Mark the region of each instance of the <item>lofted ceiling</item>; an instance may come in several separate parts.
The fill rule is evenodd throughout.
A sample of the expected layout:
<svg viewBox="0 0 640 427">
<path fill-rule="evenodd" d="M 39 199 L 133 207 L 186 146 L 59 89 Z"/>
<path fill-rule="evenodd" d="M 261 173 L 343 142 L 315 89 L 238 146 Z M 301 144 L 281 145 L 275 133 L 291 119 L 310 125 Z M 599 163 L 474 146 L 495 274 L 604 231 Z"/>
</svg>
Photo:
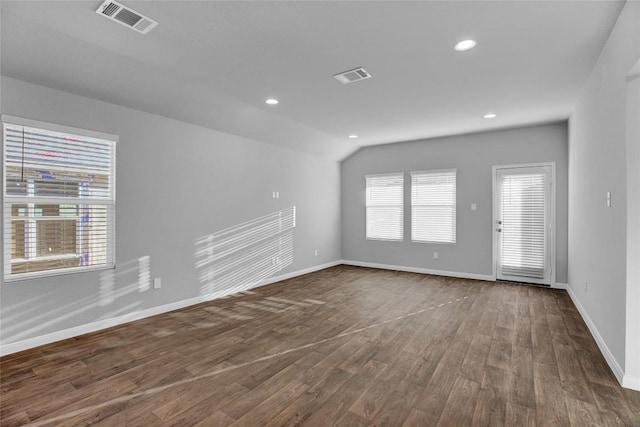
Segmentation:
<svg viewBox="0 0 640 427">
<path fill-rule="evenodd" d="M 567 119 L 625 2 L 621 1 L 131 1 L 120 2 L 160 23 L 145 36 L 94 13 L 102 1 L 1 1 L 1 70 L 3 75 L 181 120 L 210 128 L 338 160 L 362 146 L 497 129 Z M 343 86 L 332 75 L 361 65 L 374 77 Z M 463 53 L 452 49 L 458 41 L 470 38 L 477 40 L 476 48 Z M 271 96 L 280 100 L 277 106 L 268 106 L 263 101 Z M 489 120 L 482 116 L 493 111 L 499 116 Z M 358 140 L 348 139 L 349 134 L 358 134 Z"/>
</svg>

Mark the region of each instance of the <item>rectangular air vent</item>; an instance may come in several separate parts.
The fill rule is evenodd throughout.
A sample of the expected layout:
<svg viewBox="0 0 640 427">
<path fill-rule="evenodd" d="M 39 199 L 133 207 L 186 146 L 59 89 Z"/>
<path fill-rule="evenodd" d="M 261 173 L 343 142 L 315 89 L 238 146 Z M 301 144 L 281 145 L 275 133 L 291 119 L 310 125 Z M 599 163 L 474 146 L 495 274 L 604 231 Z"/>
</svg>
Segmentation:
<svg viewBox="0 0 640 427">
<path fill-rule="evenodd" d="M 143 34 L 146 34 L 159 23 L 115 1 L 107 0 L 95 11 L 100 15 L 133 29 Z"/>
<path fill-rule="evenodd" d="M 334 75 L 333 77 L 342 83 L 346 84 L 365 79 L 372 77 L 370 73 L 368 73 L 364 68 L 360 67 L 355 69 L 350 70 Z"/>
</svg>

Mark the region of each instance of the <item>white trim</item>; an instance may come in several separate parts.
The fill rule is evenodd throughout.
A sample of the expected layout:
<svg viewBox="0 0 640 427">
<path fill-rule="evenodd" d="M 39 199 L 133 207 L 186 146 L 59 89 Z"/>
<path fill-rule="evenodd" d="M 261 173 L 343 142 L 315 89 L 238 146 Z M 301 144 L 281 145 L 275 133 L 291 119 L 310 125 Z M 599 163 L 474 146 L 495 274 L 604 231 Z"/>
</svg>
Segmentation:
<svg viewBox="0 0 640 427">
<path fill-rule="evenodd" d="M 632 377 L 628 375 L 624 375 L 623 378 L 622 382 L 622 386 L 626 388 L 638 391 L 640 391 L 640 378 L 636 377 Z"/>
<path fill-rule="evenodd" d="M 638 332 L 640 328 L 640 266 L 638 262 L 640 258 L 640 223 L 638 219 L 640 215 L 640 195 L 638 191 L 640 184 L 640 148 L 637 143 L 640 136 L 640 125 L 637 120 L 638 110 L 640 106 L 640 58 L 628 74 L 625 87 L 626 97 L 625 103 L 627 123 L 626 128 L 626 218 L 626 290 L 625 341 L 625 374 L 622 385 L 640 391 L 640 336 Z"/>
<path fill-rule="evenodd" d="M 455 245 L 457 241 L 457 224 L 458 220 L 457 209 L 458 205 L 457 200 L 457 169 L 452 169 L 433 170 L 419 171 L 411 171 L 410 174 L 410 210 L 410 241 L 413 243 L 438 244 L 446 244 Z M 414 177 L 418 177 L 433 176 L 433 175 L 446 176 L 446 184 L 452 184 L 448 181 L 452 174 L 453 176 L 453 206 L 439 205 L 440 207 L 444 206 L 453 207 L 453 240 L 449 241 L 439 241 L 424 239 L 418 239 L 414 238 L 414 225 L 418 222 L 414 214 L 414 208 L 425 205 L 414 204 L 416 194 L 414 193 L 414 189 L 420 185 L 414 182 Z M 431 230 L 432 224 L 427 224 L 427 228 Z M 440 192 L 436 197 L 442 196 Z M 440 201 L 437 203 L 444 203 Z M 432 238 L 434 236 L 428 236 Z"/>
<path fill-rule="evenodd" d="M 3 113 L 0 117 L 0 121 L 3 123 L 42 129 L 59 132 L 73 134 L 81 136 L 118 142 L 120 136 L 103 132 L 84 129 L 63 125 L 24 118 L 12 116 Z"/>
<path fill-rule="evenodd" d="M 555 289 L 559 289 L 566 290 L 568 289 L 568 285 L 569 284 L 565 283 L 554 282 L 553 284 L 552 282 L 551 288 Z"/>
<path fill-rule="evenodd" d="M 457 175 L 457 170 L 456 168 L 453 168 L 449 169 L 429 170 L 409 171 L 410 176 L 416 175 L 429 174 L 433 173 L 436 174 L 438 173 L 453 172 Z"/>
<path fill-rule="evenodd" d="M 371 240 L 400 242 L 404 242 L 404 229 L 405 211 L 404 207 L 405 197 L 405 172 L 396 172 L 398 173 L 393 173 L 370 175 L 365 175 L 365 240 Z M 374 236 L 370 235 L 369 218 L 370 214 L 369 213 L 370 208 L 382 207 L 380 206 L 395 208 L 399 208 L 400 212 L 400 219 L 399 230 L 399 238 L 387 237 L 376 235 Z M 376 178 L 401 178 L 401 186 L 400 199 L 399 203 L 392 204 L 388 201 L 383 205 L 370 205 L 371 192 L 370 190 L 373 186 L 370 185 L 370 181 Z"/>
<path fill-rule="evenodd" d="M 252 289 L 292 278 L 311 273 L 322 270 L 342 264 L 342 260 L 338 260 L 327 263 L 306 268 L 306 269 L 299 270 L 289 273 L 277 276 L 274 276 L 263 280 L 256 285 Z"/>
<path fill-rule="evenodd" d="M 382 238 L 372 237 L 365 237 L 366 240 L 371 241 L 376 241 L 395 242 L 403 242 L 404 240 L 404 238 L 400 239 Z"/>
<path fill-rule="evenodd" d="M 7 194 L 7 174 L 3 172 L 2 185 L 2 228 L 4 232 L 1 244 L 3 248 L 2 273 L 4 282 L 9 282 L 37 278 L 44 278 L 54 276 L 115 268 L 116 204 L 116 147 L 119 139 L 118 135 L 78 128 L 2 114 L 0 118 L 2 125 L 2 163 L 4 168 L 7 157 L 7 139 L 6 128 L 13 125 L 33 128 L 37 130 L 58 132 L 70 135 L 77 135 L 89 140 L 93 140 L 92 145 L 97 140 L 108 143 L 110 160 L 108 174 L 110 181 L 108 197 L 78 197 L 72 198 L 39 196 L 35 198 L 33 193 L 21 196 L 12 196 Z M 106 239 L 106 262 L 102 264 L 89 266 L 65 267 L 51 270 L 47 269 L 24 273 L 12 273 L 12 262 L 10 246 L 12 237 L 10 226 L 12 220 L 11 211 L 5 209 L 12 204 L 32 204 L 47 204 L 97 205 L 106 207 L 105 221 Z M 31 167 L 41 167 L 38 162 L 27 164 Z M 30 215 L 27 220 L 34 221 Z M 23 152 L 24 150 L 24 132 L 23 134 Z M 41 260 L 34 257 L 34 261 Z M 25 167 L 23 158 L 23 168 Z"/>
<path fill-rule="evenodd" d="M 69 267 L 50 270 L 44 270 L 32 272 L 20 273 L 12 274 L 3 278 L 3 281 L 6 283 L 22 281 L 32 279 L 54 277 L 80 273 L 84 273 L 107 270 L 114 269 L 116 264 L 101 264 L 97 265 L 84 267 Z M 48 257 L 34 258 L 35 261 L 40 261 L 44 258 L 50 258 Z"/>
<path fill-rule="evenodd" d="M 402 175 L 404 181 L 404 178 L 405 172 L 397 172 L 393 173 L 389 172 L 391 173 L 385 173 L 369 174 L 365 174 L 364 176 L 366 181 L 366 178 L 384 177 L 391 176 L 395 176 Z"/>
<path fill-rule="evenodd" d="M 403 266 L 383 264 L 365 262 L 348 260 L 342 260 L 342 264 L 347 265 L 371 268 L 417 273 L 451 277 L 489 281 L 495 281 L 491 275 L 487 275 L 471 273 L 454 272 L 450 271 L 425 269 L 425 268 Z"/>
<path fill-rule="evenodd" d="M 6 355 L 63 340 L 94 332 L 149 317 L 187 307 L 224 296 L 226 294 L 219 294 L 212 298 L 204 296 L 200 296 L 146 309 L 139 311 L 74 327 L 67 329 L 54 332 L 44 335 L 6 344 L 0 346 L 0 356 Z M 252 289 L 335 266 L 343 263 L 339 260 L 268 278 L 245 290 Z"/>
<path fill-rule="evenodd" d="M 543 167 L 548 167 L 551 169 L 550 174 L 550 193 L 549 197 L 550 203 L 550 225 L 551 233 L 549 241 L 549 258 L 551 271 L 549 283 L 551 287 L 555 287 L 556 281 L 557 260 L 556 259 L 556 172 L 556 162 L 543 162 L 538 163 L 503 165 L 496 165 L 492 166 L 492 231 L 493 235 L 492 244 L 492 268 L 493 280 L 497 280 L 498 239 L 498 235 L 493 231 L 498 220 L 497 216 L 498 210 L 496 193 L 497 185 L 497 170 L 502 169 L 534 168 Z"/>
<path fill-rule="evenodd" d="M 571 299 L 581 315 L 609 366 L 618 381 L 624 386 L 623 377 L 624 379 L 624 373 L 620 365 L 613 355 L 593 322 L 586 311 L 573 292 L 571 287 L 567 286 L 567 291 Z M 631 379 L 627 379 L 629 380 L 634 381 Z"/>
</svg>

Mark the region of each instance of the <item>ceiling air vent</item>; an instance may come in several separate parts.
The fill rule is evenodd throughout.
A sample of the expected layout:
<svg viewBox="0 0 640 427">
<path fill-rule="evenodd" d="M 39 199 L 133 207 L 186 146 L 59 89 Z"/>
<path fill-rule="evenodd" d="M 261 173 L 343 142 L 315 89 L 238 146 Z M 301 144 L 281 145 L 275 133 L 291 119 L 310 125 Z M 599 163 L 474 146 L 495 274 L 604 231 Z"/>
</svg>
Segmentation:
<svg viewBox="0 0 640 427">
<path fill-rule="evenodd" d="M 334 75 L 333 77 L 342 83 L 346 84 L 354 82 L 372 77 L 370 73 L 368 73 L 364 68 L 360 67 L 355 69 L 350 70 Z"/>
<path fill-rule="evenodd" d="M 115 1 L 107 0 L 95 11 L 100 15 L 133 29 L 143 34 L 146 34 L 159 23 Z"/>
</svg>

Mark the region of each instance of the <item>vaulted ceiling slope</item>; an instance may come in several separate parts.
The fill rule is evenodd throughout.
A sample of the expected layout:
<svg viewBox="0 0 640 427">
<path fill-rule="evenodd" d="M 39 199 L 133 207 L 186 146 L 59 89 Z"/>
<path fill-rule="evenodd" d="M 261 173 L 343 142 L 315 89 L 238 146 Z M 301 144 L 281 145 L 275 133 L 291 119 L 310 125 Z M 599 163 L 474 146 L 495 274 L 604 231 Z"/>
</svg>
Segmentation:
<svg viewBox="0 0 640 427">
<path fill-rule="evenodd" d="M 361 146 L 418 139 L 553 121 L 567 118 L 622 8 L 623 1 L 224 1 L 121 1 L 160 24 L 145 36 L 94 13 L 102 1 L 6 1 L 1 1 L 1 74 L 239 135 L 339 160 Z M 374 77 L 343 86 L 332 75 L 362 65 Z M 452 48 L 459 40 L 474 38 L 478 45 L 468 52 L 457 52 Z M 267 97 L 278 97 L 278 106 L 264 105 Z M 496 119 L 482 119 L 486 112 L 497 112 Z M 348 134 L 359 134 L 359 140 L 348 140 Z"/>
</svg>

